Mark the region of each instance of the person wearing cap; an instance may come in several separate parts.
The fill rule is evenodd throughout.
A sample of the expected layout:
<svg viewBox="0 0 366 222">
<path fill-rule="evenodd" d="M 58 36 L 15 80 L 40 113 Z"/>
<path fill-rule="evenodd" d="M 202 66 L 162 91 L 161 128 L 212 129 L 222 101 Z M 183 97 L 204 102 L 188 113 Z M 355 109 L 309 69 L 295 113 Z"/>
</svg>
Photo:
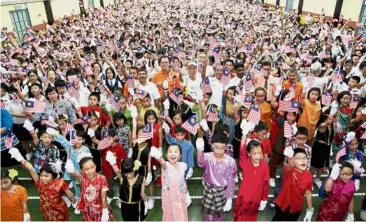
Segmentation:
<svg viewBox="0 0 366 222">
<path fill-rule="evenodd" d="M 190 61 L 188 65 L 188 76 L 184 76 L 182 85 L 184 89 L 184 96 L 189 100 L 195 100 L 198 94 L 201 89 L 200 89 L 202 81 L 202 79 L 198 72 L 197 71 L 197 63 L 193 61 Z"/>
</svg>

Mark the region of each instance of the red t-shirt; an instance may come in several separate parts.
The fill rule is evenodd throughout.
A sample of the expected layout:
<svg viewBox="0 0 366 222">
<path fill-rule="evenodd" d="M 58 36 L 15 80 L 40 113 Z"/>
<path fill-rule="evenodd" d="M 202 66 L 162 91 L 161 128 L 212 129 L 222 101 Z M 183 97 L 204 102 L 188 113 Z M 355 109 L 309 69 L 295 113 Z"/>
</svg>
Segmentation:
<svg viewBox="0 0 366 222">
<path fill-rule="evenodd" d="M 270 140 L 268 138 L 264 139 L 262 142 L 261 140 L 262 150 L 263 154 L 271 154 L 271 147 Z M 256 139 L 255 135 L 254 134 L 254 133 L 250 135 L 250 139 Z"/>
<path fill-rule="evenodd" d="M 94 107 L 87 106 L 89 107 L 81 107 L 81 111 L 84 117 L 88 112 L 94 111 L 98 116 L 99 118 L 99 123 L 101 126 L 105 126 L 107 124 L 105 123 L 109 121 L 109 116 L 103 113 L 102 108 L 98 106 Z"/>
<path fill-rule="evenodd" d="M 312 191 L 313 175 L 308 171 L 301 172 L 294 168 L 287 172 L 288 165 L 283 166 L 283 186 L 275 202 L 281 209 L 282 211 L 286 211 L 286 210 L 290 205 L 290 213 L 298 212 L 302 210 L 304 196 L 306 190 Z"/>
<path fill-rule="evenodd" d="M 113 146 L 109 146 L 108 148 L 101 150 L 102 158 L 102 170 L 104 174 L 107 178 L 110 178 L 115 176 L 115 174 L 112 167 L 106 159 L 106 155 L 107 151 L 111 151 L 114 155 L 116 158 L 116 163 L 118 168 L 120 168 L 121 162 L 123 159 L 127 158 L 127 155 L 123 147 L 120 143 L 115 143 L 117 144 Z"/>
</svg>

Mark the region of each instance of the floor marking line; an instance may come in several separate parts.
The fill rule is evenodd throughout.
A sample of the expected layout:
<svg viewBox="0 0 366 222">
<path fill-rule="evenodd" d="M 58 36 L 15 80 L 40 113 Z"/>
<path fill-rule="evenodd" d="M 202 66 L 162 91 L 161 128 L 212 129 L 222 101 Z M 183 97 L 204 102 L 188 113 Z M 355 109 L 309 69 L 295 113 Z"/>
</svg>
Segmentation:
<svg viewBox="0 0 366 222">
<path fill-rule="evenodd" d="M 41 198 L 38 196 L 28 196 L 28 199 L 31 200 L 37 200 Z M 202 196 L 191 196 L 192 199 L 202 199 Z M 364 193 L 355 193 L 354 196 L 363 196 L 366 194 Z M 154 196 L 154 199 L 161 199 L 161 196 Z M 275 195 L 271 194 L 267 196 L 270 198 L 273 198 L 274 196 Z M 312 197 L 319 197 L 318 194 L 312 194 Z M 118 201 L 119 197 L 115 197 L 112 199 L 117 199 Z M 238 196 L 236 195 L 235 194 L 234 199 Z"/>
<path fill-rule="evenodd" d="M 32 180 L 32 178 L 30 177 L 18 177 L 18 180 Z M 187 180 L 202 180 L 202 177 L 192 177 Z M 321 175 L 322 178 L 325 178 L 329 176 L 330 175 Z M 361 177 L 365 177 L 365 175 L 361 175 Z M 280 176 L 276 176 L 276 178 L 280 178 Z"/>
</svg>

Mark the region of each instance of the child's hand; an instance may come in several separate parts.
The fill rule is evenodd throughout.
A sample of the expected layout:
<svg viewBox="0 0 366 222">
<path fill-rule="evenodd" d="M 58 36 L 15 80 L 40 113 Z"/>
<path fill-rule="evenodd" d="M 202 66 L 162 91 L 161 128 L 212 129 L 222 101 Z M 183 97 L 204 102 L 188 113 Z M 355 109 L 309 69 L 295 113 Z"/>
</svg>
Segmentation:
<svg viewBox="0 0 366 222">
<path fill-rule="evenodd" d="M 162 157 L 162 154 L 160 150 L 153 146 L 152 148 L 151 146 L 150 156 L 158 160 Z"/>
<path fill-rule="evenodd" d="M 29 131 L 35 130 L 34 129 L 33 124 L 27 119 L 26 119 L 23 125 L 23 127 L 27 129 Z"/>
<path fill-rule="evenodd" d="M 193 168 L 189 168 L 189 169 L 186 176 L 186 180 L 187 180 L 193 176 Z"/>
<path fill-rule="evenodd" d="M 13 158 L 17 160 L 19 162 L 20 162 L 25 159 L 24 158 L 23 156 L 22 156 L 17 148 L 10 148 L 10 150 L 8 151 L 11 156 L 11 158 Z"/>
<path fill-rule="evenodd" d="M 147 174 L 146 180 L 145 183 L 146 181 L 146 186 L 148 186 L 152 181 L 152 176 L 151 172 Z"/>
<path fill-rule="evenodd" d="M 198 152 L 202 152 L 204 149 L 204 142 L 203 138 L 197 138 L 196 143 L 196 147 Z"/>
<path fill-rule="evenodd" d="M 117 165 L 116 164 L 116 158 L 112 152 L 111 151 L 107 151 L 106 156 L 107 163 L 108 161 L 111 166 Z"/>
<path fill-rule="evenodd" d="M 208 131 L 209 129 L 207 122 L 205 119 L 202 119 L 200 123 L 201 126 L 204 131 Z"/>
<path fill-rule="evenodd" d="M 68 173 L 73 174 L 75 170 L 74 166 L 71 160 L 69 159 L 68 158 L 65 165 L 65 169 Z"/>
<path fill-rule="evenodd" d="M 94 137 L 95 137 L 95 131 L 93 129 L 89 128 L 87 132 L 87 133 L 91 138 Z"/>
</svg>

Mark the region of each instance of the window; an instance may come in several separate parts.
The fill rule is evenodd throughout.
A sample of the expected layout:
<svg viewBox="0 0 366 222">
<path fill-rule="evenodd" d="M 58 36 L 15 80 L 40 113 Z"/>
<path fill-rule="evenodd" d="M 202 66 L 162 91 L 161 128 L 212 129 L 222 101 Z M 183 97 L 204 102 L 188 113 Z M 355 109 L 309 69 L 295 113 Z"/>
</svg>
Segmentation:
<svg viewBox="0 0 366 222">
<path fill-rule="evenodd" d="M 293 0 L 287 0 L 286 3 L 286 11 L 289 12 L 293 9 Z"/>
<path fill-rule="evenodd" d="M 28 26 L 32 26 L 31 23 L 31 21 L 29 15 L 28 9 L 18 9 L 20 10 L 10 11 L 10 13 L 9 11 L 12 24 L 13 24 L 14 30 L 16 32 L 18 40 L 22 40 L 23 37 L 26 32 L 27 32 L 26 27 Z"/>
<path fill-rule="evenodd" d="M 93 7 L 94 9 L 94 0 L 88 0 L 88 7 Z"/>
</svg>

